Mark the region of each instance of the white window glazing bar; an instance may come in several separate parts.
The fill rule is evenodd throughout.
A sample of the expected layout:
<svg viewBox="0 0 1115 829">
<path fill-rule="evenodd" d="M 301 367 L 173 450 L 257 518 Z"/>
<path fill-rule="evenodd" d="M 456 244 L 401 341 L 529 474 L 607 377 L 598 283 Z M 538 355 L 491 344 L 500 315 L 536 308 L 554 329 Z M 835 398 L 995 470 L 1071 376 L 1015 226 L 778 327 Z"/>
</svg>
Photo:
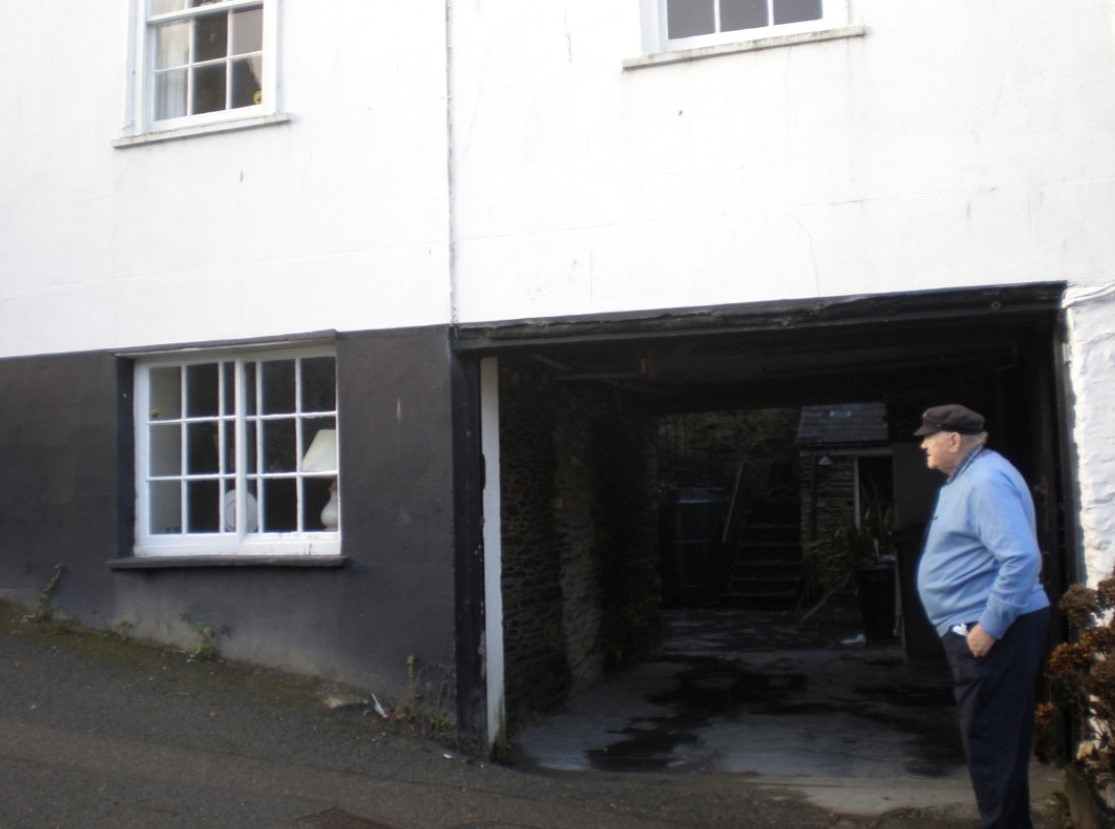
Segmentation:
<svg viewBox="0 0 1115 829">
<path fill-rule="evenodd" d="M 189 402 L 187 398 L 188 382 L 188 372 L 184 365 L 179 373 L 181 410 L 179 414 L 179 472 L 178 479 L 180 491 L 180 509 L 178 535 L 185 535 L 189 530 L 188 523 L 189 509 L 189 488 L 187 484 L 188 468 L 188 422 Z"/>
<path fill-rule="evenodd" d="M 243 373 L 242 359 L 233 360 L 233 404 L 232 411 L 234 415 L 233 423 L 234 447 L 232 476 L 233 488 L 236 493 L 235 504 L 235 519 L 233 530 L 238 539 L 242 539 L 246 533 L 247 498 L 248 494 L 244 472 L 246 455 L 245 438 L 246 430 L 243 411 Z"/>
<path fill-rule="evenodd" d="M 302 359 L 297 357 L 294 361 L 295 427 L 295 457 L 294 461 L 295 471 L 296 528 L 300 532 L 305 532 L 305 478 L 301 470 L 301 460 L 304 456 L 304 421 L 302 405 Z"/>
<path fill-rule="evenodd" d="M 255 486 L 258 512 L 257 525 L 257 530 L 263 532 L 267 525 L 266 518 L 266 512 L 265 483 L 263 479 L 264 457 L 262 418 L 263 395 L 262 388 L 262 372 L 261 361 L 252 360 L 254 366 L 252 395 L 254 399 L 253 416 L 255 424 L 254 435 L 254 458 L 255 462 L 253 475 Z"/>
</svg>

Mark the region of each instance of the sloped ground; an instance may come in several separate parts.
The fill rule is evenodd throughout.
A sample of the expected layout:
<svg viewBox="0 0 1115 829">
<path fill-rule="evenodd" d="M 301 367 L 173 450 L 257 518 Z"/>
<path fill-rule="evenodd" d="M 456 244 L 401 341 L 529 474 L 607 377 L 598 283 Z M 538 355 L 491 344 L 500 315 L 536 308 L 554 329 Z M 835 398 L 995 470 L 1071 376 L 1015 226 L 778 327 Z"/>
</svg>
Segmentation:
<svg viewBox="0 0 1115 829">
<path fill-rule="evenodd" d="M 0 825 L 7 827 L 321 827 L 325 829 L 407 829 L 548 827 L 632 827 L 892 827 L 912 829 L 957 829 L 973 825 L 967 815 L 908 810 L 867 818 L 848 817 L 812 805 L 790 788 L 751 785 L 748 776 L 710 772 L 683 774 L 611 771 L 582 774 L 547 774 L 490 764 L 414 734 L 407 724 L 382 719 L 369 704 L 330 708 L 322 700 L 353 692 L 280 673 L 216 661 L 191 661 L 185 654 L 101 634 L 24 622 L 22 610 L 0 604 Z"/>
</svg>

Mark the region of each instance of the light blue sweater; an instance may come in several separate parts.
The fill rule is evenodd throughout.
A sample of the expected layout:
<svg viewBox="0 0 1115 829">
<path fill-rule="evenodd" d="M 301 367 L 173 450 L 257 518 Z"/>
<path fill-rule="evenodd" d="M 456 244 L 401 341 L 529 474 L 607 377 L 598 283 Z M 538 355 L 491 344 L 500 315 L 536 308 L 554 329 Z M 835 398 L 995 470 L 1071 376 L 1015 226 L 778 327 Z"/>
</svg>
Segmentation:
<svg viewBox="0 0 1115 829">
<path fill-rule="evenodd" d="M 940 490 L 918 569 L 918 589 L 924 607 L 938 634 L 943 636 L 952 626 L 977 621 L 993 638 L 1000 639 L 1018 616 L 1050 606 L 1040 580 L 1041 558 L 1036 539 L 1033 501 L 1021 474 L 1000 454 L 982 447 L 972 451 Z"/>
</svg>

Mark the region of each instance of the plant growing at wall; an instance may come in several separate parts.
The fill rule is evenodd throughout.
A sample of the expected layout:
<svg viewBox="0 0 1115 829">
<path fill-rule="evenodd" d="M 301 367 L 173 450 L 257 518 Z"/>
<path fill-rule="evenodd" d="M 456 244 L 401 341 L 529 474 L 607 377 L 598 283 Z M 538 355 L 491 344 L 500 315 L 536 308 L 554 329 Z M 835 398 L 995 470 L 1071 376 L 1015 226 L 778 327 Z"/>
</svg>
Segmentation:
<svg viewBox="0 0 1115 829">
<path fill-rule="evenodd" d="M 1052 700 L 1037 707 L 1037 727 L 1047 751 L 1061 711 L 1068 714 L 1078 736 L 1078 748 L 1074 756 L 1075 764 L 1105 803 L 1108 810 L 1115 810 L 1115 576 L 1102 580 L 1095 589 L 1076 584 L 1067 590 L 1059 604 L 1074 631 L 1074 640 L 1057 645 L 1049 656 L 1048 673 Z"/>
<path fill-rule="evenodd" d="M 453 672 L 445 666 L 435 663 L 420 663 L 417 657 L 410 655 L 406 658 L 409 683 L 407 698 L 395 706 L 393 713 L 394 719 L 405 722 L 416 728 L 422 735 L 442 742 L 451 741 L 455 735 L 456 720 L 445 711 L 450 701 L 453 684 Z"/>
<path fill-rule="evenodd" d="M 56 609 L 50 599 L 56 590 L 60 581 L 63 570 L 62 564 L 56 564 L 51 578 L 39 594 L 37 600 L 35 612 L 25 617 L 26 621 L 45 623 L 53 620 Z"/>
<path fill-rule="evenodd" d="M 119 639 L 124 642 L 129 642 L 131 639 L 131 632 L 133 625 L 131 621 L 126 619 L 119 622 L 114 628 L 114 632 Z"/>
<path fill-rule="evenodd" d="M 191 659 L 202 661 L 212 661 L 218 657 L 218 651 L 216 643 L 216 632 L 213 627 L 197 624 L 185 613 L 180 613 L 178 618 L 191 629 L 197 638 L 195 647 L 191 654 Z"/>
</svg>

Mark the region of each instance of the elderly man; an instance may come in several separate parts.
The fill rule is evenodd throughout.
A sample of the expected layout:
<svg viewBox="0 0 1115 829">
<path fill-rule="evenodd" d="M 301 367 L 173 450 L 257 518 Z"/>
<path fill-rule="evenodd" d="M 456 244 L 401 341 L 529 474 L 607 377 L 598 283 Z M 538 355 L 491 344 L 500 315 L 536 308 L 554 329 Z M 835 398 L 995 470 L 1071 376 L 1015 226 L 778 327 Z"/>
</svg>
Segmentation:
<svg viewBox="0 0 1115 829">
<path fill-rule="evenodd" d="M 1022 475 L 1003 457 L 985 446 L 984 417 L 960 404 L 928 408 L 915 435 L 921 437 L 928 465 L 948 477 L 941 487 L 926 535 L 916 581 L 924 608 L 942 640 L 953 678 L 963 742 L 983 828 L 1030 829 L 1031 823 L 1028 778 L 1036 679 L 1043 655 L 1050 605 L 1040 581 L 1041 558 L 1036 539 L 1034 504 Z"/>
</svg>

